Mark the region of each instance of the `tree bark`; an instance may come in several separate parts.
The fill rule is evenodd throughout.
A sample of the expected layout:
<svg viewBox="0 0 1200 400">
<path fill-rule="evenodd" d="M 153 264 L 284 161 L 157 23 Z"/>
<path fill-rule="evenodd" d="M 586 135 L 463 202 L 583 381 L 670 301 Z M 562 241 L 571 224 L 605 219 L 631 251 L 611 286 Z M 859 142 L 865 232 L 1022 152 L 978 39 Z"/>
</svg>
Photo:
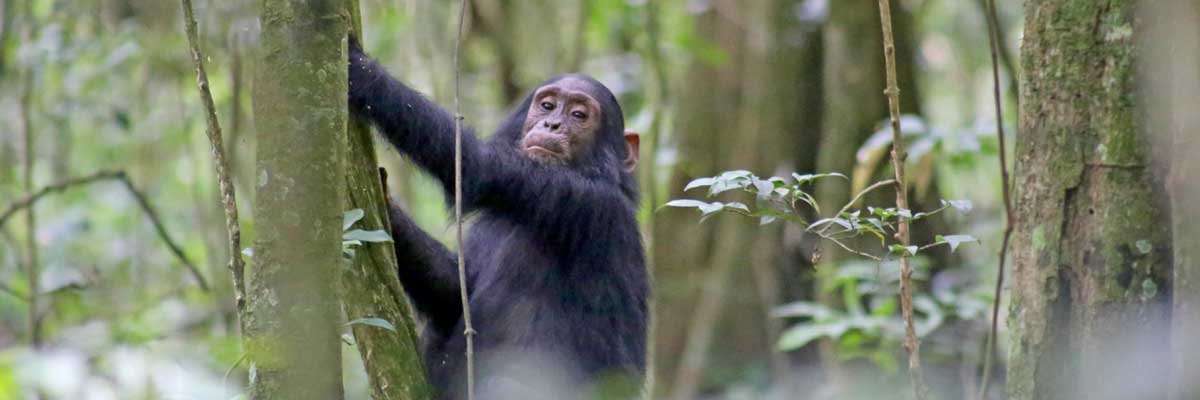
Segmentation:
<svg viewBox="0 0 1200 400">
<path fill-rule="evenodd" d="M 395 332 L 364 324 L 352 324 L 356 346 L 367 371 L 372 399 L 433 399 L 433 390 L 428 382 L 420 352 L 415 320 L 397 276 L 397 261 L 392 243 L 365 243 L 357 249 L 350 269 L 343 269 L 339 279 L 343 309 L 348 319 L 379 318 L 389 321 L 395 328 Z M 345 200 L 349 209 L 363 209 L 364 217 L 355 225 L 355 229 L 391 231 L 388 215 L 388 196 L 382 184 L 372 135 L 367 121 L 354 116 L 347 127 L 348 138 Z M 361 36 L 358 0 L 347 0 L 347 6 L 353 21 L 354 29 Z"/>
<path fill-rule="evenodd" d="M 264 0 L 260 5 L 261 34 L 253 100 L 257 141 L 255 218 L 257 230 L 254 261 L 250 281 L 246 344 L 252 364 L 251 399 L 342 399 L 339 309 L 334 285 L 341 262 L 342 217 L 346 184 L 344 160 L 345 136 L 347 129 L 347 71 L 344 39 L 349 27 L 342 0 Z"/>
<path fill-rule="evenodd" d="M 1164 189 L 1151 173 L 1146 135 L 1135 120 L 1133 75 L 1135 22 L 1133 12 L 1137 1 L 1037 0 L 1026 3 L 1020 130 L 1016 150 L 1016 217 L 1013 250 L 1014 275 L 1009 326 L 1012 332 L 1007 386 L 1011 399 L 1113 398 L 1165 399 L 1169 322 L 1167 303 L 1171 297 L 1171 241 L 1164 208 L 1157 203 Z"/>
</svg>

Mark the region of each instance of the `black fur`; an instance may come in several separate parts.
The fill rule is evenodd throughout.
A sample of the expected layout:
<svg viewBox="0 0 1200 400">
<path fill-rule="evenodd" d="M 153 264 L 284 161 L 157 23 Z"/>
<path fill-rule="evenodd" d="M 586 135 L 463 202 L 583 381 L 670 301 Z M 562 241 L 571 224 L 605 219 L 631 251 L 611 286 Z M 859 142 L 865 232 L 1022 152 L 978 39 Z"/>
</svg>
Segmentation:
<svg viewBox="0 0 1200 400">
<path fill-rule="evenodd" d="M 581 74 L 552 77 L 547 84 L 569 76 L 591 82 L 591 94 L 601 105 L 603 120 L 592 152 L 568 166 L 539 165 L 517 150 L 532 92 L 488 141 L 480 141 L 469 128 L 463 131 L 463 209 L 475 218 L 464 246 L 472 320 L 476 331 L 477 390 L 483 398 L 515 396 L 512 386 L 558 399 L 565 394 L 550 394 L 538 377 L 557 376 L 580 397 L 612 378 L 637 388 L 644 373 L 649 286 L 641 240 L 636 221 L 637 185 L 633 176 L 620 168 L 625 155 L 623 114 L 613 94 L 600 83 Z M 452 252 L 420 229 L 396 207 L 392 209 L 392 223 L 401 281 L 416 308 L 427 321 L 423 342 L 427 371 L 445 399 L 464 397 L 465 341 L 455 257 Z M 368 118 L 398 150 L 441 182 L 451 202 L 454 182 L 454 119 L 448 112 L 396 80 L 352 43 L 350 57 L 350 109 Z M 514 371 L 514 358 L 531 357 L 540 371 Z"/>
</svg>

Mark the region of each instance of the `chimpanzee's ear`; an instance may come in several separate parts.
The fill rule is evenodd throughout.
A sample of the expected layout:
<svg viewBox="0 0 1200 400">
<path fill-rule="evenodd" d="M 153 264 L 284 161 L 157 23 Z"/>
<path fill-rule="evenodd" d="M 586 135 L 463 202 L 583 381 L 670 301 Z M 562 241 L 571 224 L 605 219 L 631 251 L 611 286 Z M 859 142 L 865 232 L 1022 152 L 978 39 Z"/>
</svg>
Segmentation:
<svg viewBox="0 0 1200 400">
<path fill-rule="evenodd" d="M 637 132 L 626 130 L 624 133 L 624 138 L 627 150 L 627 156 L 623 161 L 623 167 L 626 172 L 633 172 L 636 168 L 638 162 L 640 145 L 640 137 Z"/>
</svg>

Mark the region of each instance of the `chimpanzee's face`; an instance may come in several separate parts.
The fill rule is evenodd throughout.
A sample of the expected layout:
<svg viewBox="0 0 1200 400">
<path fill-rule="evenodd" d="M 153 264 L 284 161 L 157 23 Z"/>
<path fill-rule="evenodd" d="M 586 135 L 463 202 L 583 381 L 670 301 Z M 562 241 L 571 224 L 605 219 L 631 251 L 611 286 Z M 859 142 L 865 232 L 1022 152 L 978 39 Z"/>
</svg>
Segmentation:
<svg viewBox="0 0 1200 400">
<path fill-rule="evenodd" d="M 579 159 L 592 148 L 601 125 L 601 105 L 588 91 L 590 87 L 588 82 L 572 77 L 567 77 L 536 89 L 524 124 L 520 148 L 529 157 L 539 162 L 550 164 L 565 165 Z"/>
</svg>

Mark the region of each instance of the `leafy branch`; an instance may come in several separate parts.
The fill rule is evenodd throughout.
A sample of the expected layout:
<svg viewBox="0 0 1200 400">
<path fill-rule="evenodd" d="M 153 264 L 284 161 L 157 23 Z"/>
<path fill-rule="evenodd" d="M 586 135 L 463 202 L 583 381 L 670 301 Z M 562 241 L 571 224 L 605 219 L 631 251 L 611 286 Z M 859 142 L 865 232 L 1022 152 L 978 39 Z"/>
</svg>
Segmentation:
<svg viewBox="0 0 1200 400">
<path fill-rule="evenodd" d="M 791 174 L 792 181 L 779 177 L 761 178 L 748 171 L 734 170 L 715 176 L 695 179 L 685 186 L 685 191 L 708 187 L 706 195 L 710 199 L 726 193 L 747 193 L 754 196 L 753 207 L 742 202 L 705 201 L 694 199 L 679 199 L 668 202 L 665 206 L 696 209 L 700 211 L 702 221 L 722 212 L 757 218 L 762 226 L 781 220 L 801 226 L 805 232 L 831 242 L 850 253 L 879 262 L 894 256 L 914 256 L 923 251 L 943 245 L 954 251 L 963 243 L 978 241 L 969 235 L 937 235 L 934 242 L 915 247 L 896 239 L 901 225 L 936 215 L 948 209 L 954 209 L 962 213 L 969 212 L 973 205 L 968 200 L 943 200 L 939 208 L 923 212 L 894 207 L 888 208 L 871 207 L 855 208 L 868 193 L 895 183 L 893 179 L 877 182 L 863 189 L 831 216 L 811 221 L 803 217 L 802 209 L 811 208 L 819 214 L 821 207 L 806 188 L 819 179 L 832 178 L 847 179 L 844 175 L 836 173 L 812 174 Z M 847 240 L 868 236 L 878 239 L 880 246 L 876 251 L 855 248 L 847 244 Z"/>
</svg>

